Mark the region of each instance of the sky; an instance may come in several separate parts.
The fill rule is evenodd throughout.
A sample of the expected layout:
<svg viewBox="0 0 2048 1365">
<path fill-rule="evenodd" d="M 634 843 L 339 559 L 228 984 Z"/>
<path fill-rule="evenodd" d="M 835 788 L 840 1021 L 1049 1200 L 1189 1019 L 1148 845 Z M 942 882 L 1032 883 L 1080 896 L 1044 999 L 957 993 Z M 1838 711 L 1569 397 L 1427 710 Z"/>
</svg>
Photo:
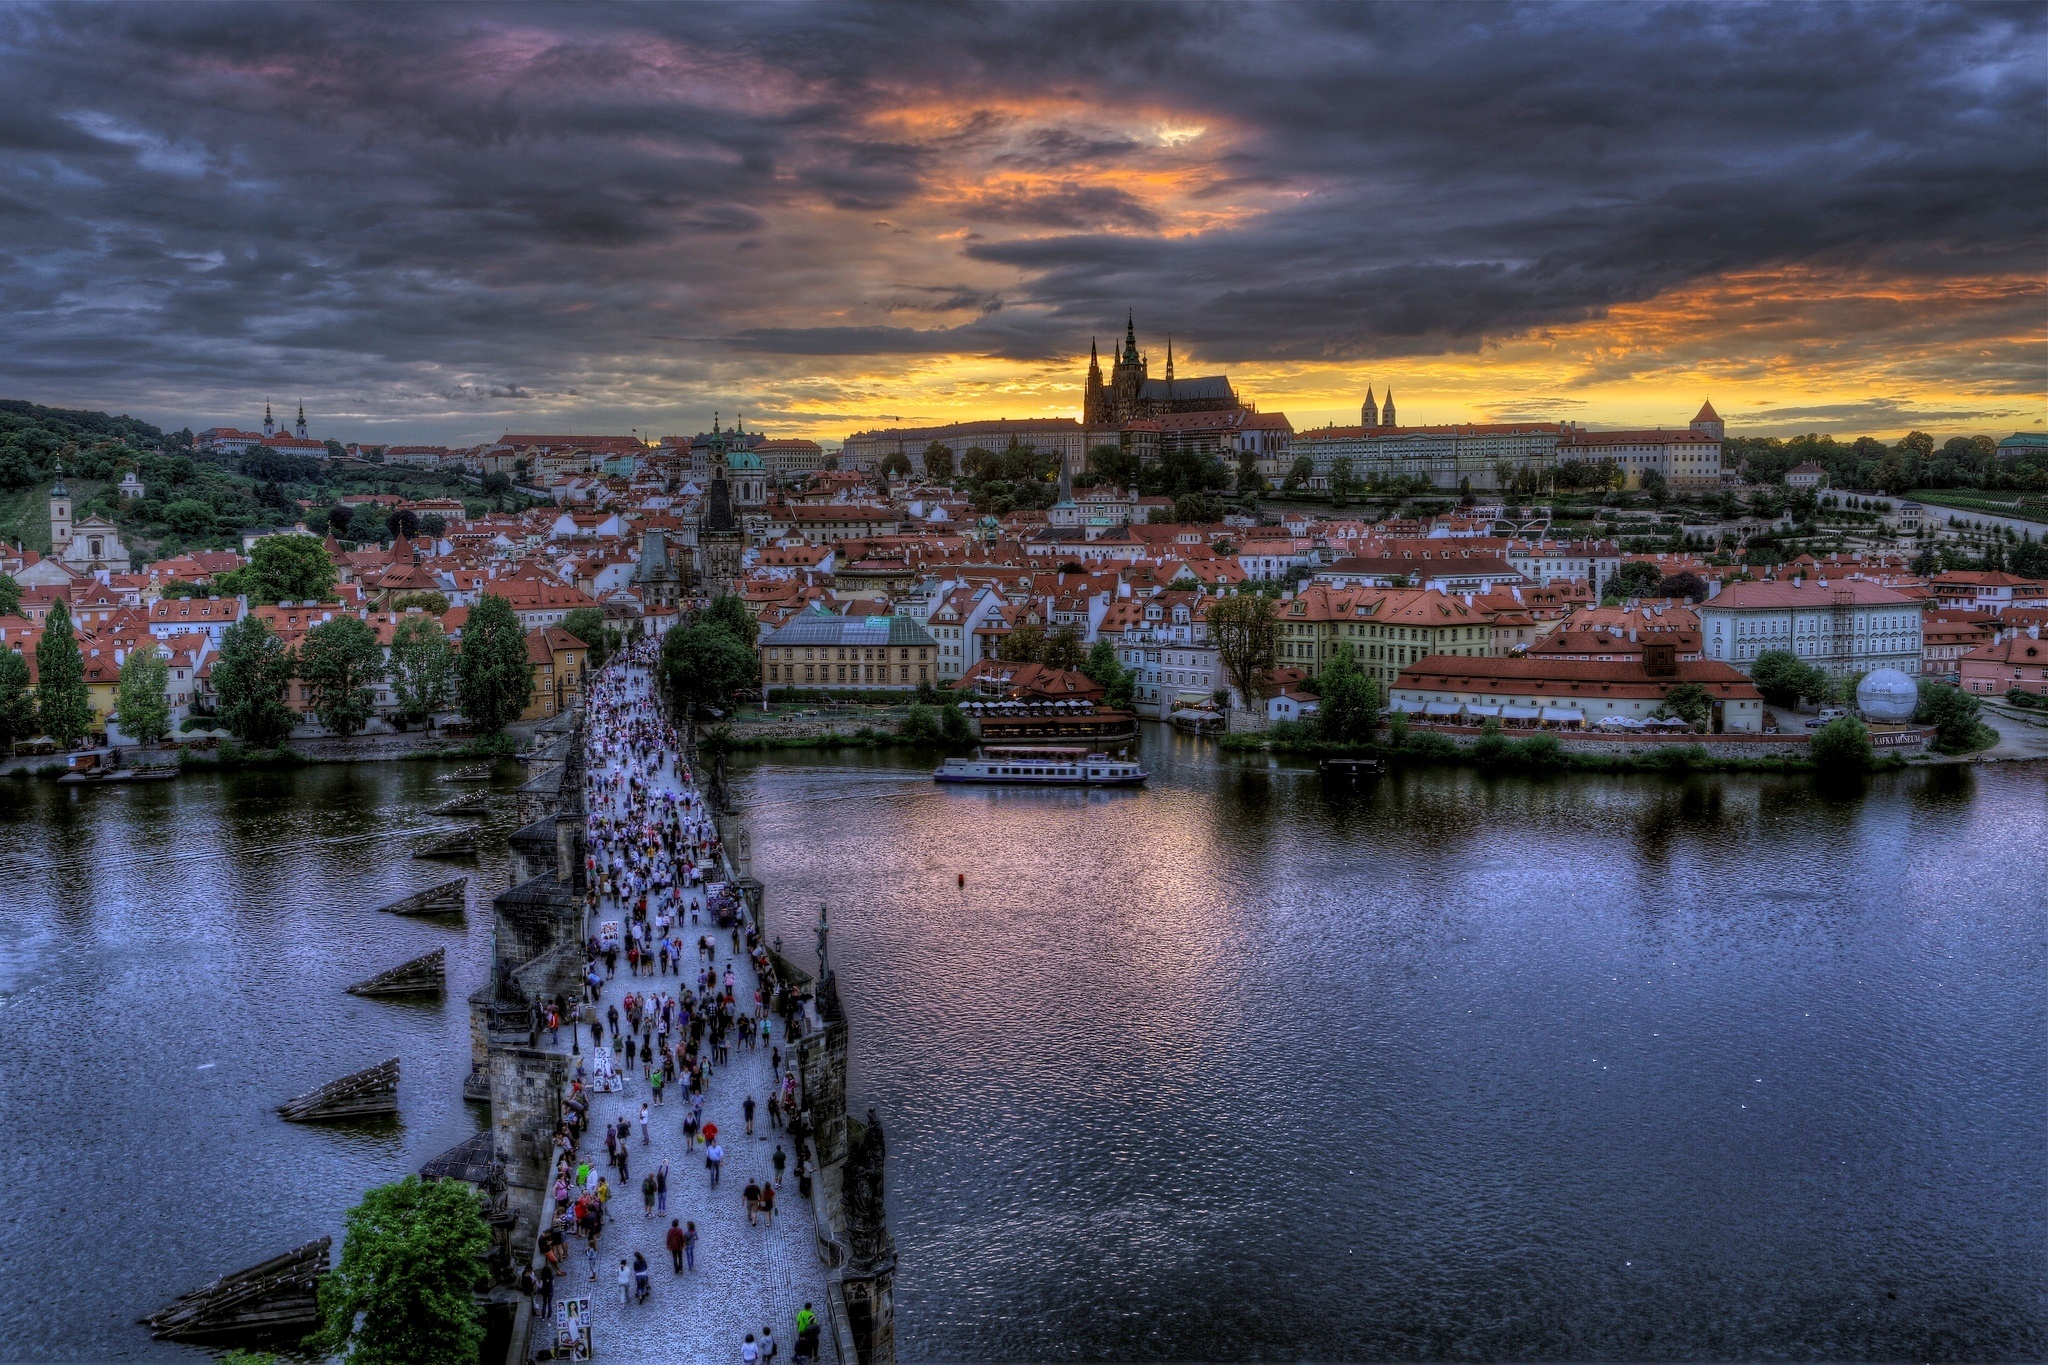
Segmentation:
<svg viewBox="0 0 2048 1365">
<path fill-rule="evenodd" d="M 167 426 L 256 425 L 266 399 L 340 440 L 476 442 L 510 431 L 668 435 L 743 416 L 749 429 L 835 440 L 857 429 L 992 417 L 1078 416 L 1090 338 L 1114 345 L 1131 313 L 1157 375 L 1170 333 L 1179 376 L 1227 372 L 1243 397 L 1304 427 L 1355 421 L 1366 387 L 1396 392 L 1401 421 L 1576 420 L 1595 427 L 1682 426 L 1707 398 L 1739 434 L 2010 433 L 2048 420 L 2048 6 L 1883 4 L 738 6 L 249 5 L 7 6 L 0 26 L 0 396 L 129 413 Z"/>
</svg>

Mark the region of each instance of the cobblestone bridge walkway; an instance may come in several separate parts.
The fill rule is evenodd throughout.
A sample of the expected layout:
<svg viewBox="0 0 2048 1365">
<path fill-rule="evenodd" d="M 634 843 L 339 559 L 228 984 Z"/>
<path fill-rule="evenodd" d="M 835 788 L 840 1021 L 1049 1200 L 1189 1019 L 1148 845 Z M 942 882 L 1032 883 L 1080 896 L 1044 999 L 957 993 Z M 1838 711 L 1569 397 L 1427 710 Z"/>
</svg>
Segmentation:
<svg viewBox="0 0 2048 1365">
<path fill-rule="evenodd" d="M 772 1329 L 779 1365 L 790 1362 L 796 1343 L 795 1315 L 808 1301 L 822 1316 L 826 1306 L 824 1269 L 818 1259 L 810 1203 L 798 1198 L 793 1143 L 768 1123 L 765 1103 L 774 1085 L 770 1049 L 787 1043 L 774 1016 L 771 1044 L 749 1049 L 732 1042 L 727 1063 L 713 1067 L 702 1115 L 716 1126 L 725 1157 L 718 1185 L 712 1189 L 701 1139 L 691 1151 L 685 1147 L 683 1089 L 672 1083 L 658 1106 L 639 1067 L 618 1066 L 626 1089 L 593 1095 L 581 1157 L 606 1172 L 614 1188 L 593 1272 L 582 1241 L 572 1238 L 569 1266 L 556 1294 L 589 1292 L 594 1304 L 593 1348 L 601 1361 L 740 1362 L 745 1335 Z M 690 888 L 680 931 L 686 945 L 709 933 L 716 945 L 716 972 L 732 971 L 734 996 L 744 1010 L 757 984 L 751 963 L 705 911 L 702 888 Z M 601 1018 L 629 993 L 682 995 L 693 986 L 700 959 L 686 947 L 680 972 L 630 974 L 622 954 L 594 1009 Z M 785 1189 L 778 1190 L 772 1228 L 760 1217 L 750 1227 L 742 1192 L 750 1181 L 770 1183 L 778 1142 L 789 1157 Z M 636 1250 L 648 1260 L 652 1291 L 647 1303 L 622 1303 L 618 1275 L 621 1257 L 630 1264 Z M 695 1269 L 674 1274 L 664 1239 L 672 1220 L 696 1224 Z M 613 1121 L 631 1125 L 627 1177 L 605 1167 L 604 1126 Z M 668 1162 L 666 1212 L 645 1216 L 640 1180 Z M 618 755 L 591 755 L 592 813 L 602 810 L 597 792 L 611 775 L 636 765 Z M 641 715 L 653 714 L 648 670 L 635 668 L 623 680 L 630 705 Z M 658 789 L 691 791 L 677 755 L 668 753 L 652 779 Z M 590 925 L 628 918 L 625 904 L 606 897 Z M 758 1105 L 754 1136 L 747 1136 L 743 1105 L 750 1096 Z M 586 1067 L 592 1061 L 592 1040 L 587 1024 L 579 1036 Z M 642 1104 L 649 1105 L 645 1142 L 638 1120 Z"/>
</svg>

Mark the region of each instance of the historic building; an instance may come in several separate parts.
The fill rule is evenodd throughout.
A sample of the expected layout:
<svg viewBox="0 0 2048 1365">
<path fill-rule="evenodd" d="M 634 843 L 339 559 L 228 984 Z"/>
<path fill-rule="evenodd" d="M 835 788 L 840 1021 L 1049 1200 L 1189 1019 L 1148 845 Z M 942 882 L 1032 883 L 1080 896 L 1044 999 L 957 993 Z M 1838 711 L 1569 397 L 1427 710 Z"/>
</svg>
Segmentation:
<svg viewBox="0 0 2048 1365">
<path fill-rule="evenodd" d="M 71 570 L 88 574 L 102 571 L 125 574 L 131 571 L 129 553 L 114 523 L 94 514 L 74 523 L 71 498 L 60 469 L 51 490 L 49 522 L 52 554 Z"/>
<path fill-rule="evenodd" d="M 1244 406 L 1224 374 L 1177 379 L 1169 338 L 1163 379 L 1150 378 L 1147 358 L 1137 347 L 1133 315 L 1127 319 L 1126 339 L 1122 350 L 1114 355 L 1110 374 L 1105 382 L 1095 342 L 1091 341 L 1091 353 L 1084 400 L 1083 425 L 1090 427 L 1118 426 L 1135 421 L 1180 413 L 1240 411 Z"/>
<path fill-rule="evenodd" d="M 700 507 L 697 529 L 698 580 L 704 597 L 710 598 L 737 592 L 744 573 L 743 562 L 747 537 L 735 511 L 731 488 L 727 482 L 723 449 L 715 452 L 711 480 Z"/>
</svg>

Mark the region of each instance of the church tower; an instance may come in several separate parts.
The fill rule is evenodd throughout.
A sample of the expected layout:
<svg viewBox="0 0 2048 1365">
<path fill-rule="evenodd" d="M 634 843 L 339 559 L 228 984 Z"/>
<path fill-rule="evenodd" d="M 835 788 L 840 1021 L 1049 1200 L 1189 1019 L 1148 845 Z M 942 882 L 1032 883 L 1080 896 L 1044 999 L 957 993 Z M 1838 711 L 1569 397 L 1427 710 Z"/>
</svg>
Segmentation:
<svg viewBox="0 0 2048 1365">
<path fill-rule="evenodd" d="M 1083 423 L 1086 427 L 1096 428 L 1114 425 L 1115 419 L 1110 407 L 1109 394 L 1104 382 L 1096 339 L 1091 338 L 1090 359 L 1084 394 Z"/>
<path fill-rule="evenodd" d="M 1127 316 L 1126 341 L 1112 368 L 1109 418 L 1118 424 L 1144 415 L 1142 407 L 1142 389 L 1147 376 L 1147 365 L 1136 344 L 1133 313 Z"/>
<path fill-rule="evenodd" d="M 266 438 L 274 435 L 276 431 L 275 424 L 272 415 L 271 405 L 266 401 L 262 432 Z"/>
<path fill-rule="evenodd" d="M 72 502 L 63 478 L 61 463 L 56 470 L 56 478 L 50 490 L 50 510 L 49 517 L 52 554 L 61 557 L 73 537 Z"/>
<path fill-rule="evenodd" d="M 307 422 L 302 401 L 299 405 L 295 433 L 298 439 L 308 439 Z"/>
<path fill-rule="evenodd" d="M 1380 426 L 1390 428 L 1397 426 L 1394 397 L 1390 390 L 1382 408 Z"/>
<path fill-rule="evenodd" d="M 1361 427 L 1369 429 L 1379 426 L 1379 408 L 1374 396 L 1373 389 L 1369 385 L 1368 394 L 1361 407 Z"/>
</svg>

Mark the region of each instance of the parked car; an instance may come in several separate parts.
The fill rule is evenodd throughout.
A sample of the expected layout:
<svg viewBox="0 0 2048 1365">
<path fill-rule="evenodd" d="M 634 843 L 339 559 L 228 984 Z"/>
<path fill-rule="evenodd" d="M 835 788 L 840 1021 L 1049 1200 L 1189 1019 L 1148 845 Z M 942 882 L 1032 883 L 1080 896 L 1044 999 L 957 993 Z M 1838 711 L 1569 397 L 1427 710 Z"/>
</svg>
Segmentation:
<svg viewBox="0 0 2048 1365">
<path fill-rule="evenodd" d="M 1817 729 L 1835 720 L 1850 715 L 1849 711 L 1843 707 L 1824 707 L 1819 712 L 1816 717 L 1805 722 L 1805 729 Z"/>
</svg>

